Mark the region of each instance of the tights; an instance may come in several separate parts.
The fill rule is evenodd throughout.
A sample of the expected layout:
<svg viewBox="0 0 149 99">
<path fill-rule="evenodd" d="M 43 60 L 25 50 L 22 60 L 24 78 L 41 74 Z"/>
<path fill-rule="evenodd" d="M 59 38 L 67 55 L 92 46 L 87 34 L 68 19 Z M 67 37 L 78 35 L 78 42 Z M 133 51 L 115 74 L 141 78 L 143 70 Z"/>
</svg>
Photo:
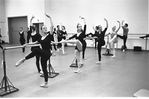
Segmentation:
<svg viewBox="0 0 149 99">
<path fill-rule="evenodd" d="M 99 61 L 101 61 L 101 49 L 102 47 L 98 41 L 97 50 L 98 48 L 98 55 L 99 59 L 98 57 Z"/>
<path fill-rule="evenodd" d="M 41 58 L 41 64 L 44 75 L 45 82 L 48 82 L 48 77 L 47 66 L 47 62 L 49 59 L 51 55 L 50 52 L 37 48 L 38 49 L 34 49 L 30 54 L 25 57 L 26 60 L 32 58 L 37 55 L 39 55 Z"/>
</svg>

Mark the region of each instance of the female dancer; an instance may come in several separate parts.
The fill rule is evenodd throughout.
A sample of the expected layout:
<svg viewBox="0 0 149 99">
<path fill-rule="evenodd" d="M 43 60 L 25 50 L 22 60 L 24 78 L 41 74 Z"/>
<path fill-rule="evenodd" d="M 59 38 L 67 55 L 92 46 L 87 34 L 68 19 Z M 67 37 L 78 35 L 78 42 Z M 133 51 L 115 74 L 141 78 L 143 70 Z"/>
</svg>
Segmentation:
<svg viewBox="0 0 149 99">
<path fill-rule="evenodd" d="M 32 42 L 35 42 L 39 40 L 40 38 L 41 40 L 41 35 L 37 33 L 36 32 L 36 28 L 32 23 L 32 21 L 34 17 L 33 15 L 30 21 L 30 28 L 31 34 Z M 38 72 L 38 73 L 42 74 L 43 73 L 40 68 L 40 56 L 38 55 L 36 55 L 36 64 Z M 31 47 L 31 51 L 32 51 L 37 48 L 41 48 L 38 46 L 34 46 L 36 47 Z"/>
<path fill-rule="evenodd" d="M 82 45 L 82 49 L 83 53 L 82 52 L 83 57 L 82 57 L 84 60 L 84 56 L 86 47 L 86 41 L 83 39 L 85 38 L 86 26 L 85 18 L 81 17 L 80 18 L 84 20 L 84 30 L 82 30 L 82 28 L 81 24 L 78 24 L 77 27 L 77 34 L 75 34 L 71 37 L 68 38 L 68 40 L 73 39 L 71 38 L 75 38 L 79 41 L 77 42 L 81 42 Z M 80 56 L 81 50 L 78 50 L 78 47 L 74 48 L 76 49 L 75 52 L 78 63 L 78 70 L 74 72 L 76 73 L 80 72 L 81 65 L 80 60 Z"/>
<path fill-rule="evenodd" d="M 115 49 L 115 45 L 118 41 L 117 38 L 117 34 L 120 28 L 120 23 L 121 22 L 117 21 L 119 23 L 119 27 L 116 31 L 116 26 L 113 26 L 112 31 L 110 34 L 111 38 L 109 42 L 110 44 L 110 48 L 112 48 L 113 55 L 112 58 L 115 57 L 116 52 Z"/>
<path fill-rule="evenodd" d="M 105 33 L 107 30 L 108 26 L 108 22 L 104 17 L 104 19 L 106 22 L 106 27 L 102 32 L 102 27 L 100 24 L 98 27 L 99 31 L 95 31 L 95 32 L 94 36 L 97 37 L 98 45 L 97 44 L 98 54 L 98 58 L 99 58 L 97 62 L 95 63 L 99 64 L 101 61 L 101 49 L 102 47 L 105 43 L 104 39 Z"/>
<path fill-rule="evenodd" d="M 35 49 L 29 54 L 25 57 L 17 62 L 16 65 L 17 66 L 18 66 L 24 62 L 24 61 L 34 57 L 34 56 L 39 55 L 41 58 L 41 64 L 44 75 L 44 77 L 45 83 L 41 85 L 40 86 L 44 88 L 47 88 L 48 86 L 48 77 L 47 66 L 47 62 L 49 59 L 51 55 L 51 37 L 47 31 L 47 27 L 45 25 L 41 27 L 42 33 L 42 38 L 37 41 L 41 44 L 42 49 Z M 50 31 L 52 35 L 53 32 L 53 28 L 54 28 L 52 20 L 50 16 L 46 14 L 46 15 L 50 20 L 51 26 Z M 38 42 L 31 42 L 33 43 L 29 43 L 31 44 L 35 44 Z"/>
<path fill-rule="evenodd" d="M 19 33 L 20 37 L 19 42 L 20 40 L 21 45 L 25 44 L 25 39 L 24 34 L 23 27 L 20 27 L 20 29 Z M 25 48 L 22 48 L 22 52 L 25 52 Z"/>
</svg>

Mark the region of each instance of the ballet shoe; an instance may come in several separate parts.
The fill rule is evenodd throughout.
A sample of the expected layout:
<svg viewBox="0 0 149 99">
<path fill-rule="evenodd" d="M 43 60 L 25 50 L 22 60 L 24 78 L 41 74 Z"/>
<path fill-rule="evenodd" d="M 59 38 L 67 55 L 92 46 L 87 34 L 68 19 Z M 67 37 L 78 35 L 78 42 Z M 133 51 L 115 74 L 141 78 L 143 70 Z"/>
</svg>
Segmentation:
<svg viewBox="0 0 149 99">
<path fill-rule="evenodd" d="M 41 84 L 40 87 L 47 88 L 48 88 L 48 83 L 43 83 L 45 84 Z"/>
<path fill-rule="evenodd" d="M 114 55 L 110 58 L 115 58 L 115 55 Z"/>
<path fill-rule="evenodd" d="M 100 64 L 102 62 L 98 61 L 97 60 L 96 64 Z"/>
<path fill-rule="evenodd" d="M 42 74 L 43 74 L 43 71 L 40 71 L 37 73 Z"/>
<path fill-rule="evenodd" d="M 74 73 L 80 73 L 80 69 L 76 70 L 78 71 L 74 71 Z"/>
<path fill-rule="evenodd" d="M 25 60 L 26 59 L 21 59 L 14 65 L 17 67 L 22 64 Z"/>
</svg>

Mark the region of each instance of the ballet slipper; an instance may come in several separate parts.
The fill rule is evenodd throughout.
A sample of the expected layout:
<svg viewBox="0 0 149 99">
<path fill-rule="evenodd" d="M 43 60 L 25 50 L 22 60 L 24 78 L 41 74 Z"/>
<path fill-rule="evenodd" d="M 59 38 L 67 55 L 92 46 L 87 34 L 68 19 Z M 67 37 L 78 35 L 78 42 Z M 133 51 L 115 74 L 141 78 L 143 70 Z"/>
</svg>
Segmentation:
<svg viewBox="0 0 149 99">
<path fill-rule="evenodd" d="M 17 67 L 22 64 L 25 60 L 25 58 L 21 59 L 14 65 Z"/>
<path fill-rule="evenodd" d="M 48 88 L 48 83 L 46 81 L 45 83 L 40 85 L 40 87 L 47 88 Z"/>
</svg>

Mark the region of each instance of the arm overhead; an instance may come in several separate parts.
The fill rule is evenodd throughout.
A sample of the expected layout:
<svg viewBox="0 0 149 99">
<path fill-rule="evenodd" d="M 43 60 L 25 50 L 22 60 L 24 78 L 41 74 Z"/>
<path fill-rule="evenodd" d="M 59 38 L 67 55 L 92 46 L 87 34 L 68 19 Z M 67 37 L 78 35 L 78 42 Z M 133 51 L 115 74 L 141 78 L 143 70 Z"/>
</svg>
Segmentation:
<svg viewBox="0 0 149 99">
<path fill-rule="evenodd" d="M 119 26 L 117 30 L 116 29 L 116 34 L 118 32 L 121 26 L 120 25 L 120 21 L 116 21 L 119 23 Z"/>
<path fill-rule="evenodd" d="M 47 14 L 45 14 L 50 20 L 51 27 L 50 28 L 50 33 L 53 34 L 54 25 L 51 17 Z"/>
</svg>

